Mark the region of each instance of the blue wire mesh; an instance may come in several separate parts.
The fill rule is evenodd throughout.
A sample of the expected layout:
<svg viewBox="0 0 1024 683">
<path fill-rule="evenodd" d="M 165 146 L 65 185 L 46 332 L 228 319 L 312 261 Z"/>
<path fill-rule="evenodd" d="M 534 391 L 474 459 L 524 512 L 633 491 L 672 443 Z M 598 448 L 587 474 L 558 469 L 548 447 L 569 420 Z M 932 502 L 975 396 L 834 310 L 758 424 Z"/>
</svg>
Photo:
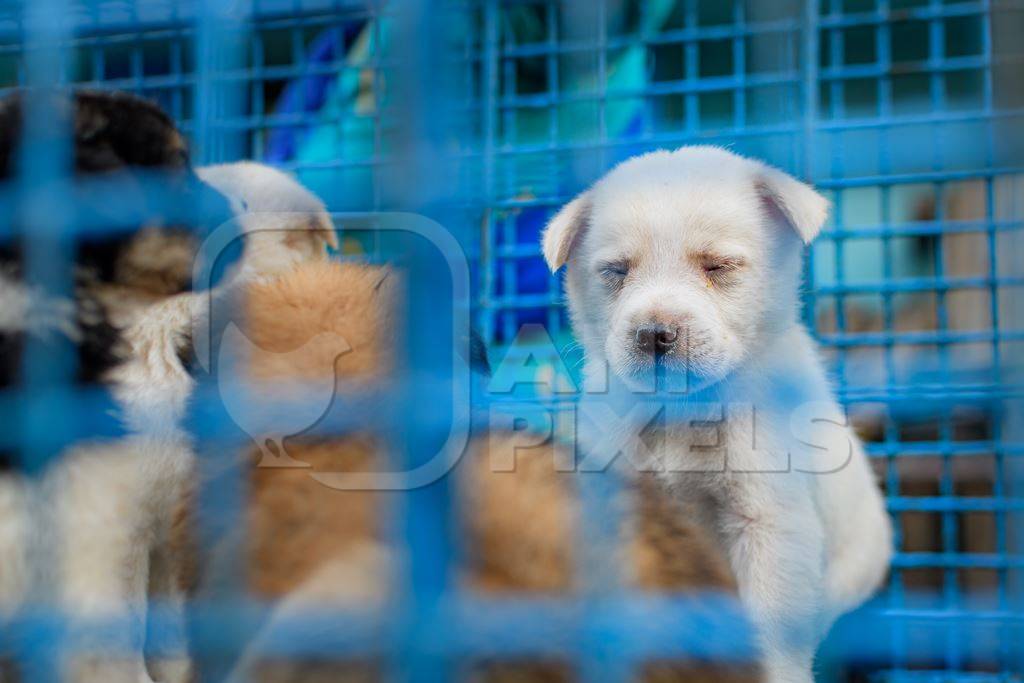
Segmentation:
<svg viewBox="0 0 1024 683">
<path fill-rule="evenodd" d="M 831 223 L 808 253 L 804 319 L 821 343 L 841 399 L 865 441 L 885 486 L 896 529 L 896 556 L 887 589 L 872 608 L 842 620 L 822 651 L 821 677 L 831 680 L 863 674 L 877 680 L 1018 681 L 1022 670 L 1021 440 L 1017 373 L 1022 335 L 1020 239 L 1024 177 L 1021 155 L 1019 9 L 983 1 L 908 0 L 500 2 L 454 3 L 439 20 L 417 3 L 274 0 L 197 4 L 159 1 L 74 3 L 49 0 L 0 9 L 0 85 L 54 84 L 125 89 L 159 101 L 191 137 L 198 162 L 256 158 L 293 170 L 337 212 L 408 208 L 444 216 L 472 259 L 479 325 L 496 358 L 570 343 L 559 280 L 549 275 L 537 248 L 538 232 L 554 210 L 617 161 L 646 150 L 697 142 L 719 144 L 769 161 L 816 184 L 834 201 Z M 446 576 L 451 553 L 447 489 L 442 485 L 407 494 L 398 533 L 411 550 L 406 599 L 395 651 L 413 653 L 400 669 L 433 680 L 446 671 L 436 652 L 540 651 L 561 605 L 491 606 L 487 617 L 459 615 Z M 584 674 L 609 663 L 594 653 L 656 652 L 677 642 L 638 642 L 630 630 L 672 605 L 631 601 L 628 595 L 577 635 Z M 28 397 L 42 416 L 70 370 L 29 356 L 29 364 L 52 371 L 29 374 L 7 405 Z M 42 152 L 10 199 L 15 207 L 32 183 L 61 175 L 56 147 Z M 457 620 L 484 633 L 500 624 L 515 634 L 503 646 L 447 628 L 427 646 L 416 638 Z M 386 257 L 379 235 L 347 234 L 342 252 Z M 340 638 L 292 644 L 318 653 L 379 645 Z M 46 647 L 28 648 L 28 672 L 52 679 Z M 65 413 L 97 416 L 96 402 L 69 389 Z M 199 634 L 198 647 L 224 641 L 222 609 Z M 30 419 L 18 438 L 28 452 L 50 437 Z M 38 262 L 56 291 L 67 287 L 52 255 Z M 57 439 L 67 443 L 99 428 L 85 417 Z M 50 212 L 48 225 L 75 231 L 75 217 Z M 218 488 L 217 508 L 230 508 L 231 488 Z M 520 334 L 532 322 L 548 336 Z M 443 179 L 430 165 L 443 156 Z M 448 117 L 433 117 L 442 98 Z"/>
</svg>

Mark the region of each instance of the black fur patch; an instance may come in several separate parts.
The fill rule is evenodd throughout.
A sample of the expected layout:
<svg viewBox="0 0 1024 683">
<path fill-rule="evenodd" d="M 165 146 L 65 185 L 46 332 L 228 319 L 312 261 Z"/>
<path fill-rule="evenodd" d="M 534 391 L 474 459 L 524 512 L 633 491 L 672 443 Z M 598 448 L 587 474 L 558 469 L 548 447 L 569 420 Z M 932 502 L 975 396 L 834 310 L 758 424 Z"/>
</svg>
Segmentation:
<svg viewBox="0 0 1024 683">
<path fill-rule="evenodd" d="M 0 389 L 4 389 L 13 385 L 19 376 L 24 344 L 24 332 L 5 330 L 0 332 Z"/>
<path fill-rule="evenodd" d="M 74 169 L 81 173 L 96 173 L 134 166 L 184 169 L 188 167 L 188 154 L 183 139 L 169 116 L 155 103 L 129 93 L 81 90 L 74 93 Z M 16 92 L 0 100 L 0 179 L 13 176 L 22 130 L 24 98 L 22 93 Z"/>
<path fill-rule="evenodd" d="M 104 308 L 100 303 L 86 294 L 81 294 L 76 301 L 76 321 L 80 338 L 77 346 L 78 356 L 78 370 L 76 379 L 80 382 L 92 383 L 101 381 L 106 373 L 127 356 L 127 349 L 118 329 L 112 325 Z"/>
</svg>

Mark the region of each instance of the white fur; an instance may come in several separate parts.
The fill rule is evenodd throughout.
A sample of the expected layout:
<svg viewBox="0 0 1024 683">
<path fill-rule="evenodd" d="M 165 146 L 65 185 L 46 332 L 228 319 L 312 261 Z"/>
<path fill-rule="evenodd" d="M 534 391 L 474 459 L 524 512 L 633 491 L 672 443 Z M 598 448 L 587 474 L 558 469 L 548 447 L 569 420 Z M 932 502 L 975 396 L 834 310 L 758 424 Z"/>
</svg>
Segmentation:
<svg viewBox="0 0 1024 683">
<path fill-rule="evenodd" d="M 827 215 L 827 202 L 809 187 L 772 168 L 717 148 L 700 146 L 651 153 L 620 164 L 553 218 L 543 237 L 543 252 L 553 271 L 567 263 L 566 287 L 573 326 L 586 351 L 586 387 L 603 391 L 582 404 L 581 436 L 586 444 L 587 410 L 594 410 L 589 442 L 597 452 L 625 442 L 626 460 L 636 467 L 658 471 L 665 484 L 680 495 L 707 502 L 738 579 L 741 596 L 757 625 L 769 681 L 810 682 L 816 645 L 835 617 L 861 603 L 881 584 L 891 557 L 891 526 L 866 456 L 833 397 L 813 341 L 797 319 L 802 244 L 816 236 Z M 660 441 L 609 438 L 608 407 L 627 417 L 614 429 L 635 435 L 643 425 L 641 393 L 657 387 L 658 377 L 689 380 L 689 394 L 671 395 Z M 666 373 L 654 372 L 656 363 L 635 344 L 637 327 L 654 322 L 680 330 L 681 342 L 662 358 Z M 624 279 L 609 275 L 607 264 L 629 263 Z M 732 264 L 725 272 L 705 269 L 721 262 Z"/>
<path fill-rule="evenodd" d="M 68 449 L 38 480 L 7 474 L 0 481 L 0 618 L 10 618 L 21 606 L 59 609 L 71 620 L 114 619 L 124 626 L 122 632 L 138 649 L 138 656 L 111 655 L 98 648 L 95 655 L 77 655 L 66 662 L 69 681 L 150 681 L 185 682 L 189 677 L 189 661 L 183 654 L 146 663 L 142 657 L 145 617 L 150 596 L 179 611 L 184 601 L 171 575 L 171 560 L 166 554 L 173 511 L 192 470 L 194 457 L 189 439 L 176 426 L 194 382 L 178 362 L 172 339 L 179 331 L 188 329 L 188 315 L 183 305 L 192 295 L 183 295 L 158 304 L 122 333 L 132 355 L 113 371 L 114 393 L 133 436 L 83 443 Z M 88 639 L 95 627 L 87 627 L 75 635 Z M 184 638 L 184 621 L 179 622 L 179 637 Z"/>
<path fill-rule="evenodd" d="M 0 554 L 4 558 L 0 565 L 0 620 L 10 617 L 19 605 L 29 587 L 29 573 L 26 553 L 22 551 L 27 545 L 29 530 L 28 507 L 29 484 L 27 480 L 18 476 L 0 476 Z"/>
<path fill-rule="evenodd" d="M 30 286 L 19 280 L 11 277 L 7 273 L 0 272 L 0 332 L 12 331 L 28 333 L 38 339 L 44 339 L 62 336 L 77 342 L 81 336 L 76 319 L 75 303 L 68 299 L 49 296 L 39 288 Z"/>
</svg>

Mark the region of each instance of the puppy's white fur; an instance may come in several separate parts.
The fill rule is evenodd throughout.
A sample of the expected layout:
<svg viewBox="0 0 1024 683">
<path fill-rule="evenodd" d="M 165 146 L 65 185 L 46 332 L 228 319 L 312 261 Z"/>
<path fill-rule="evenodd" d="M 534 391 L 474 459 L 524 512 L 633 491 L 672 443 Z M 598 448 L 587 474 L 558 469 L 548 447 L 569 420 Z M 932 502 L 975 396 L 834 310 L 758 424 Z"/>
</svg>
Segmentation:
<svg viewBox="0 0 1024 683">
<path fill-rule="evenodd" d="M 714 147 L 697 146 L 651 153 L 622 163 L 559 211 L 543 234 L 543 253 L 553 272 L 567 264 L 566 286 L 573 327 L 585 350 L 587 386 L 607 388 L 604 400 L 625 409 L 639 402 L 636 392 L 660 377 L 687 377 L 692 394 L 673 396 L 670 408 L 685 416 L 708 410 L 720 414 L 717 448 L 708 449 L 708 428 L 684 420 L 667 425 L 655 446 L 635 438 L 626 449 L 629 463 L 660 472 L 662 481 L 679 495 L 704 501 L 729 554 L 744 600 L 757 624 L 769 680 L 810 682 L 816 645 L 834 618 L 865 600 L 881 583 L 891 558 L 891 526 L 867 459 L 832 395 L 814 343 L 797 318 L 802 245 L 815 237 L 827 217 L 828 202 L 811 188 L 773 168 Z M 652 323 L 679 331 L 679 341 L 658 361 L 638 347 L 637 329 Z"/>
</svg>

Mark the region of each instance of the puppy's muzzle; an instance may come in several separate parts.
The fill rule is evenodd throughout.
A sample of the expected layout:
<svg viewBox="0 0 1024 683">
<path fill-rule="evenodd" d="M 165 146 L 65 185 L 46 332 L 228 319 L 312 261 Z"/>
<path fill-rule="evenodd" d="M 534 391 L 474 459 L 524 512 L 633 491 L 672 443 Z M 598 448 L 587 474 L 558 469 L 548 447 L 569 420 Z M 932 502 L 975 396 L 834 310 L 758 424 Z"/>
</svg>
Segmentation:
<svg viewBox="0 0 1024 683">
<path fill-rule="evenodd" d="M 635 346 L 638 354 L 658 358 L 674 353 L 680 337 L 680 332 L 677 326 L 668 325 L 657 323 L 639 325 L 635 332 Z"/>
</svg>

